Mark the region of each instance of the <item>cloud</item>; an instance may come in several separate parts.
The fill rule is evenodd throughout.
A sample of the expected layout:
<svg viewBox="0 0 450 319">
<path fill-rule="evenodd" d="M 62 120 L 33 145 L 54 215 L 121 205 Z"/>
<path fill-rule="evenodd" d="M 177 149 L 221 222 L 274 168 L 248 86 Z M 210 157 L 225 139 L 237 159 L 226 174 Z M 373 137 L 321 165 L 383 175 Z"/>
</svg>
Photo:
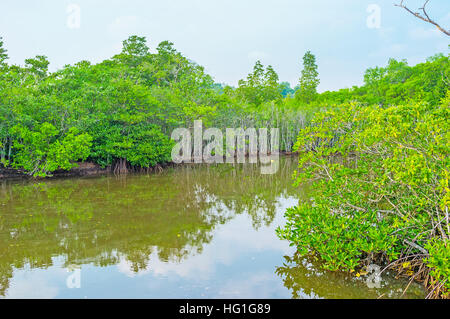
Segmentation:
<svg viewBox="0 0 450 319">
<path fill-rule="evenodd" d="M 130 16 L 123 16 L 116 18 L 113 22 L 108 25 L 108 32 L 111 36 L 118 37 L 122 38 L 138 31 L 140 26 L 140 21 L 139 17 L 132 15 Z"/>
<path fill-rule="evenodd" d="M 437 28 L 432 28 L 416 27 L 418 28 L 411 29 L 409 32 L 409 37 L 414 40 L 420 40 L 445 37 L 444 36 Z"/>
<path fill-rule="evenodd" d="M 450 11 L 448 14 L 441 19 L 438 21 L 443 24 L 447 24 L 450 23 Z"/>
<path fill-rule="evenodd" d="M 259 60 L 262 62 L 268 59 L 269 59 L 270 55 L 268 53 L 261 51 L 259 51 L 255 50 L 257 51 L 252 51 L 248 53 L 248 57 L 251 61 L 255 61 Z"/>
<path fill-rule="evenodd" d="M 249 276 L 244 280 L 240 279 L 232 279 L 226 282 L 222 288 L 217 292 L 217 296 L 214 298 L 273 298 L 274 295 L 282 295 L 286 289 L 281 282 L 279 278 L 272 273 L 264 272 L 259 272 Z"/>
<path fill-rule="evenodd" d="M 208 280 L 216 273 L 218 268 L 222 266 L 233 267 L 237 261 L 244 256 L 257 256 L 264 253 L 272 253 L 279 254 L 280 256 L 292 254 L 295 250 L 287 241 L 282 241 L 276 237 L 275 230 L 278 226 L 284 224 L 284 218 L 281 213 L 288 207 L 295 206 L 298 202 L 294 197 L 285 198 L 280 196 L 277 209 L 278 213 L 273 222 L 268 226 L 263 226 L 257 230 L 253 229 L 251 225 L 251 219 L 245 214 L 236 216 L 234 219 L 216 229 L 212 242 L 204 246 L 202 254 L 193 254 L 181 262 L 166 262 L 159 259 L 157 253 L 152 253 L 150 257 L 147 269 L 143 270 L 138 273 L 133 272 L 130 262 L 123 257 L 117 267 L 118 271 L 129 277 L 141 276 L 149 274 L 155 276 L 174 276 L 185 279 L 194 280 Z"/>
<path fill-rule="evenodd" d="M 389 40 L 396 34 L 394 33 L 398 30 L 394 27 L 382 27 L 378 29 L 376 29 L 376 30 L 380 38 L 385 40 Z"/>
<path fill-rule="evenodd" d="M 8 291 L 6 297 L 14 299 L 52 299 L 58 296 L 60 290 L 56 287 L 51 285 L 43 275 L 39 274 L 35 274 L 34 276 L 27 276 L 23 278 L 16 280 L 10 284 L 11 286 Z"/>
<path fill-rule="evenodd" d="M 405 53 L 407 47 L 405 44 L 397 43 L 393 43 L 395 44 L 388 45 L 381 48 L 371 53 L 369 53 L 368 57 L 371 58 L 387 58 L 399 56 Z"/>
</svg>

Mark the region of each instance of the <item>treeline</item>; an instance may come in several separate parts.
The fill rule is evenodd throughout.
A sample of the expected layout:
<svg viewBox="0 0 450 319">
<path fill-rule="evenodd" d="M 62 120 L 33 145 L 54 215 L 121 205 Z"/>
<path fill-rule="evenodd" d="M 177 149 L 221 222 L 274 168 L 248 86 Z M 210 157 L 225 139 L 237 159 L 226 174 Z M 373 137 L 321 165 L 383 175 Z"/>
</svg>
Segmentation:
<svg viewBox="0 0 450 319">
<path fill-rule="evenodd" d="M 344 270 L 359 277 L 370 273 L 372 264 L 381 265 L 413 280 L 423 282 L 428 291 L 427 298 L 448 298 L 450 294 L 450 224 L 449 215 L 450 193 L 450 72 L 448 56 L 437 55 L 411 68 L 403 61 L 390 60 L 386 68 L 367 69 L 364 86 L 351 89 L 319 94 L 313 105 L 329 106 L 326 110 L 316 112 L 309 125 L 300 131 L 294 150 L 299 151 L 299 168 L 296 172 L 296 185 L 306 184 L 316 191 L 309 200 L 301 202 L 286 212 L 287 224 L 278 230 L 279 236 L 292 242 L 297 246 L 299 255 L 320 259 L 323 268 L 333 271 Z M 334 103 L 339 104 L 329 108 Z"/>
<path fill-rule="evenodd" d="M 446 96 L 437 106 L 424 102 L 416 102 L 397 106 L 381 107 L 377 105 L 366 106 L 355 103 L 339 106 L 325 112 L 317 112 L 310 126 L 300 131 L 295 149 L 300 151 L 297 184 L 305 183 L 315 191 L 310 200 L 301 202 L 286 212 L 287 224 L 278 231 L 279 236 L 295 243 L 301 255 L 319 257 L 325 269 L 350 271 L 359 276 L 368 272 L 371 264 L 384 265 L 413 280 L 422 281 L 429 290 L 427 298 L 450 297 L 450 223 L 449 218 L 450 190 L 449 180 L 450 172 L 450 89 Z"/>
<path fill-rule="evenodd" d="M 216 164 L 213 170 L 206 166 L 187 165 L 162 178 L 150 179 L 145 176 L 133 177 L 133 187 L 121 179 L 68 179 L 53 183 L 14 183 L 0 182 L 0 205 L 2 214 L 0 240 L 0 296 L 4 296 L 8 291 L 14 271 L 26 267 L 33 269 L 55 265 L 51 256 L 64 255 L 64 265 L 94 264 L 105 267 L 115 265 L 125 258 L 135 273 L 148 269 L 154 253 L 162 261 L 180 261 L 190 256 L 201 253 L 203 249 L 214 237 L 213 231 L 238 215 L 245 215 L 251 220 L 254 230 L 273 223 L 281 197 L 298 196 L 299 192 L 289 181 L 292 171 L 297 164 L 294 158 L 287 157 L 280 160 L 280 168 L 275 174 L 261 176 L 258 166 L 242 164 L 232 166 Z M 43 203 L 36 209 L 36 202 Z M 64 245 L 59 244 L 64 238 Z"/>
<path fill-rule="evenodd" d="M 307 126 L 316 111 L 351 101 L 357 101 L 367 104 L 389 105 L 421 99 L 435 105 L 444 95 L 449 76 L 449 56 L 437 55 L 425 63 L 410 68 L 404 61 L 391 60 L 386 68 L 368 69 L 363 87 L 318 94 L 319 76 L 314 55 L 308 51 L 303 58 L 303 69 L 297 87 L 293 88 L 286 82 L 280 83 L 277 73 L 271 66 L 264 67 L 258 60 L 253 70 L 236 88 L 215 83 L 202 67 L 176 51 L 172 43 L 165 41 L 158 45 L 155 53 L 151 53 L 144 37 L 132 36 L 123 42 L 122 52 L 98 64 L 82 61 L 73 65 L 68 65 L 53 73 L 48 72 L 49 60 L 44 56 L 27 59 L 24 66 L 6 64 L 8 56 L 0 37 L 0 165 L 26 170 L 32 176 L 47 176 L 57 169 L 69 170 L 78 161 L 89 161 L 124 172 L 131 167 L 147 168 L 169 161 L 173 143 L 169 138 L 173 129 L 179 127 L 192 127 L 194 120 L 201 119 L 205 126 L 222 128 L 231 127 L 279 127 L 281 150 L 291 151 L 300 130 Z"/>
<path fill-rule="evenodd" d="M 364 85 L 360 87 L 355 86 L 349 89 L 343 89 L 333 92 L 328 91 L 321 94 L 318 99 L 318 103 L 344 103 L 350 101 L 357 101 L 363 103 L 384 106 L 404 104 L 408 102 L 427 102 L 433 105 L 438 105 L 446 93 L 450 85 L 450 68 L 449 57 L 442 54 L 436 54 L 435 56 L 428 58 L 426 62 L 418 64 L 414 66 L 408 66 L 406 60 L 398 61 L 394 59 L 390 59 L 386 67 L 380 67 L 370 68 L 365 72 L 364 79 Z"/>
<path fill-rule="evenodd" d="M 90 160 L 103 166 L 116 165 L 126 165 L 146 167 L 169 161 L 172 144 L 169 138 L 172 128 L 189 125 L 196 118 L 208 118 L 223 99 L 215 90 L 211 77 L 205 74 L 203 68 L 190 61 L 175 50 L 170 42 L 160 42 L 155 55 L 150 53 L 144 38 L 133 36 L 124 42 L 121 53 L 96 65 L 83 61 L 53 73 L 48 72 L 49 62 L 45 56 L 25 60 L 25 67 L 6 65 L 4 55 L 0 75 L 0 151 L 2 164 L 24 169 L 34 176 L 45 176 L 58 168 L 70 169 L 75 161 Z"/>
</svg>

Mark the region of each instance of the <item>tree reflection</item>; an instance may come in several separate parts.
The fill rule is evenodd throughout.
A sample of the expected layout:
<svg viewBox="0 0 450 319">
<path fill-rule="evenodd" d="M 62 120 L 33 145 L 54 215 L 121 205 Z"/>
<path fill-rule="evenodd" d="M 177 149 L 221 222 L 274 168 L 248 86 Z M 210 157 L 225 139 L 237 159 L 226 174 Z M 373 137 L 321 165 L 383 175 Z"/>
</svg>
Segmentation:
<svg viewBox="0 0 450 319">
<path fill-rule="evenodd" d="M 334 272 L 324 270 L 320 271 L 321 267 L 320 261 L 314 256 L 303 257 L 296 254 L 292 256 L 285 256 L 283 266 L 277 267 L 276 274 L 282 278 L 284 285 L 292 292 L 292 298 L 298 299 L 311 298 L 342 299 L 375 299 L 380 297 L 391 298 L 423 298 L 424 294 L 422 286 L 418 284 L 414 284 L 410 285 L 405 295 L 401 296 L 408 284 L 408 281 L 398 280 L 385 273 L 380 288 L 369 288 L 366 283 L 369 277 L 365 276 L 357 277 L 348 273 Z"/>
<path fill-rule="evenodd" d="M 214 228 L 232 219 L 238 214 L 249 214 L 256 229 L 264 225 L 270 225 L 275 217 L 279 196 L 296 196 L 297 189 L 293 188 L 291 176 L 296 164 L 295 158 L 281 159 L 280 169 L 276 175 L 261 175 L 258 166 L 250 164 L 228 165 L 189 165 L 167 170 L 160 174 L 146 175 L 131 175 L 124 177 L 105 177 L 53 180 L 41 182 L 5 181 L 0 184 L 0 295 L 5 295 L 14 269 L 21 269 L 27 266 L 34 268 L 46 268 L 53 265 L 52 257 L 64 256 L 65 266 L 90 263 L 99 266 L 115 265 L 123 258 L 130 263 L 133 272 L 147 270 L 151 255 L 155 253 L 162 262 L 180 262 L 189 256 L 201 253 L 205 244 L 212 240 Z"/>
</svg>

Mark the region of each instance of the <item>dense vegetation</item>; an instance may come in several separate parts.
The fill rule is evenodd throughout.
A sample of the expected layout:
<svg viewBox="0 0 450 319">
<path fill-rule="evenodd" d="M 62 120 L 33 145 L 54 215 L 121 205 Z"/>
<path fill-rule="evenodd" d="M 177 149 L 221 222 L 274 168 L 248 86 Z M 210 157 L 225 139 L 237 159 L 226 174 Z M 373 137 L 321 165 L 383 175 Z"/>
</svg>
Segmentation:
<svg viewBox="0 0 450 319">
<path fill-rule="evenodd" d="M 173 128 L 186 125 L 198 117 L 207 117 L 219 102 L 220 96 L 216 94 L 211 78 L 203 73 L 203 68 L 193 63 L 174 50 L 171 43 L 165 41 L 159 45 L 156 54 L 150 54 L 143 38 L 132 37 L 124 42 L 123 52 L 97 65 L 84 61 L 49 74 L 47 70 L 48 61 L 42 56 L 27 60 L 25 67 L 3 65 L 0 74 L 1 89 L 0 94 L 0 151 L 2 163 L 27 170 L 31 175 L 44 176 L 58 168 L 70 169 L 75 161 L 88 159 L 104 166 L 114 165 L 148 167 L 170 160 L 171 142 L 168 137 Z"/>
<path fill-rule="evenodd" d="M 354 272 L 359 276 L 372 263 L 384 263 L 413 279 L 423 281 L 430 290 L 428 297 L 448 296 L 450 285 L 450 224 L 448 207 L 450 202 L 449 176 L 450 156 L 450 73 L 448 58 L 438 55 L 412 68 L 391 59 L 386 69 L 377 68 L 366 71 L 366 87 L 323 93 L 320 98 L 329 99 L 333 96 L 344 96 L 342 102 L 350 98 L 355 101 L 335 106 L 323 112 L 317 112 L 309 126 L 301 130 L 295 148 L 300 154 L 296 183 L 306 183 L 316 191 L 312 198 L 286 211 L 287 225 L 278 231 L 280 237 L 288 239 L 296 244 L 301 255 L 313 255 L 322 260 L 324 268 L 331 270 L 343 270 Z M 377 80 L 372 80 L 375 73 Z"/>
<path fill-rule="evenodd" d="M 230 127 L 276 127 L 280 129 L 282 151 L 299 151 L 301 158 L 296 181 L 311 183 L 316 191 L 314 198 L 287 211 L 288 223 L 278 234 L 292 241 L 302 254 L 314 254 L 323 261 L 326 269 L 355 271 L 374 261 L 384 261 L 417 279 L 423 279 L 432 290 L 430 296 L 445 295 L 450 287 L 449 212 L 449 143 L 450 69 L 449 56 L 438 54 L 423 63 L 411 67 L 404 61 L 390 60 L 387 66 L 368 69 L 364 76 L 364 86 L 317 94 L 319 79 L 314 55 L 308 51 L 303 58 L 303 67 L 298 86 L 292 89 L 286 81 L 281 83 L 275 70 L 258 62 L 247 78 L 240 81 L 237 88 L 216 83 L 201 67 L 175 50 L 172 43 L 166 41 L 159 44 L 155 53 L 151 53 L 144 38 L 133 36 L 124 41 L 121 53 L 96 65 L 83 61 L 52 73 L 48 72 L 49 61 L 43 56 L 27 59 L 24 66 L 7 65 L 8 56 L 0 37 L 0 165 L 24 170 L 34 176 L 47 176 L 57 169 L 67 170 L 75 166 L 77 161 L 90 161 L 123 173 L 132 168 L 146 168 L 169 161 L 173 142 L 168 138 L 175 127 L 191 127 L 195 119 L 202 119 L 205 126 L 221 128 Z"/>
<path fill-rule="evenodd" d="M 175 261 L 180 262 L 188 257 L 201 253 L 217 232 L 217 228 L 239 215 L 248 216 L 254 229 L 270 225 L 275 218 L 280 196 L 296 196 L 299 192 L 288 180 L 296 164 L 295 159 L 282 159 L 279 171 L 273 175 L 261 175 L 257 166 L 241 164 L 233 166 L 216 164 L 214 169 L 204 166 L 188 165 L 160 175 L 136 175 L 129 179 L 104 177 L 100 178 L 71 179 L 43 182 L 39 181 L 11 183 L 0 180 L 0 297 L 6 295 L 16 271 L 26 268 L 45 269 L 59 263 L 53 256 L 64 256 L 64 266 L 90 264 L 103 267 L 116 265 L 122 260 L 126 260 L 134 273 L 151 269 L 151 263 L 157 258 L 163 262 Z"/>
<path fill-rule="evenodd" d="M 253 71 L 235 88 L 215 83 L 202 67 L 191 61 L 175 50 L 172 43 L 165 41 L 158 45 L 155 53 L 151 53 L 143 37 L 133 36 L 124 41 L 122 53 L 95 65 L 85 60 L 52 73 L 48 72 L 49 61 L 43 56 L 27 59 L 24 66 L 7 65 L 8 54 L 0 39 L 0 160 L 2 165 L 23 169 L 33 176 L 47 176 L 57 169 L 70 169 L 79 161 L 88 160 L 123 172 L 132 167 L 146 168 L 169 161 L 172 142 L 168 137 L 175 127 L 192 127 L 193 120 L 202 119 L 205 126 L 219 127 L 280 127 L 282 150 L 291 151 L 299 131 L 306 126 L 317 110 L 350 101 L 383 105 L 403 103 L 411 100 L 426 101 L 435 106 L 445 94 L 449 76 L 448 57 L 439 54 L 425 63 L 410 68 L 404 61 L 391 60 L 386 68 L 369 69 L 365 76 L 365 86 L 320 94 L 316 91 L 319 80 L 314 55 L 307 51 L 303 59 L 303 70 L 297 87 L 292 89 L 287 82 L 279 83 L 278 73 L 270 66 L 265 67 L 258 60 Z"/>
<path fill-rule="evenodd" d="M 448 183 L 449 178 L 450 124 L 450 94 L 438 107 L 425 103 L 413 103 L 401 106 L 382 107 L 353 104 L 317 114 L 310 127 L 301 130 L 296 148 L 301 152 L 297 182 L 312 182 L 316 191 L 312 198 L 287 211 L 288 223 L 284 229 L 279 231 L 280 235 L 297 243 L 300 253 L 307 254 L 314 251 L 322 258 L 327 269 L 355 271 L 363 262 L 366 266 L 373 262 L 399 260 L 399 266 L 416 279 L 427 279 L 436 294 L 450 287 L 450 249 L 448 240 L 450 235 L 448 208 L 450 197 Z M 422 261 L 432 269 L 431 274 L 423 267 Z"/>
</svg>

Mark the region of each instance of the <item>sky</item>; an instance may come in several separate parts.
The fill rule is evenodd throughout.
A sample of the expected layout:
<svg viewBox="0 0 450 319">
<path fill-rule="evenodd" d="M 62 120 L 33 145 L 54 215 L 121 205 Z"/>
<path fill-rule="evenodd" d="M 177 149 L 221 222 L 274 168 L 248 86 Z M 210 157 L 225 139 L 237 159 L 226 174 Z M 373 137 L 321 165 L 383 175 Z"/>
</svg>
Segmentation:
<svg viewBox="0 0 450 319">
<path fill-rule="evenodd" d="M 223 0 L 32 0 L 0 0 L 0 34 L 10 57 L 9 63 L 24 65 L 24 59 L 45 54 L 50 60 L 50 71 L 54 71 L 66 65 L 86 60 L 96 63 L 120 53 L 123 40 L 134 34 L 147 37 L 149 47 L 153 52 L 160 41 L 169 40 L 185 56 L 203 66 L 216 82 L 235 85 L 251 71 L 255 62 L 259 59 L 265 65 L 272 65 L 279 75 L 281 81 L 289 81 L 293 87 L 298 83 L 302 67 L 302 56 L 309 50 L 316 55 L 320 80 L 319 91 L 333 90 L 362 84 L 364 71 L 369 67 L 386 65 L 389 58 L 406 59 L 412 66 L 437 53 L 449 54 L 450 38 L 439 31 L 433 26 L 416 18 L 402 9 L 393 5 L 401 0 Z M 427 6 L 429 15 L 444 27 L 450 30 L 450 0 L 431 0 Z M 424 0 L 404 0 L 405 4 L 415 10 L 423 5 Z"/>
</svg>

